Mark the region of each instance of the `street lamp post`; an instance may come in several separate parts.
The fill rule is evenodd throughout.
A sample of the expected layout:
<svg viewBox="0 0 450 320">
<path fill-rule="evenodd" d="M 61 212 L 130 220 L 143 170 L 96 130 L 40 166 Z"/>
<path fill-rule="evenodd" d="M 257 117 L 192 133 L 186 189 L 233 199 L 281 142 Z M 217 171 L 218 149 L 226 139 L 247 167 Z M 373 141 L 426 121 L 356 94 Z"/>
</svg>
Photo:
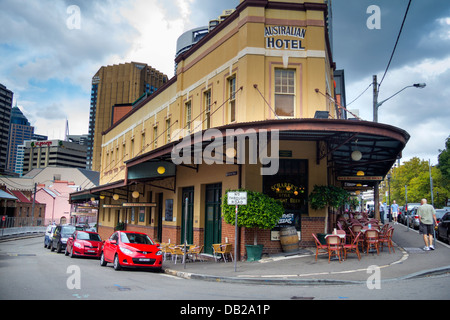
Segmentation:
<svg viewBox="0 0 450 320">
<path fill-rule="evenodd" d="M 404 90 L 411 87 L 419 88 L 423 88 L 427 85 L 424 83 L 418 83 L 411 85 L 405 87 L 388 98 L 380 102 L 378 102 L 378 96 L 379 92 L 378 88 L 377 77 L 375 74 L 373 77 L 373 122 L 378 122 L 378 108 L 385 102 L 398 94 Z"/>
</svg>

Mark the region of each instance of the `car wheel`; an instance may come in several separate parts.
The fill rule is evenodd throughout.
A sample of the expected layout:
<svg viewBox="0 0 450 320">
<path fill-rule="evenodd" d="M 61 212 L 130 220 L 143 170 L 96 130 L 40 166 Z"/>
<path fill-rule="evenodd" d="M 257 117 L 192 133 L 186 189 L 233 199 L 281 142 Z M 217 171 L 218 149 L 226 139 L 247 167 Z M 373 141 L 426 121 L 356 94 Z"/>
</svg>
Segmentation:
<svg viewBox="0 0 450 320">
<path fill-rule="evenodd" d="M 105 265 L 106 267 L 107 263 L 104 257 L 103 251 L 100 258 L 100 265 L 104 267 Z"/>
<path fill-rule="evenodd" d="M 114 260 L 114 268 L 117 272 L 118 271 L 122 268 L 121 267 L 119 262 L 119 258 L 117 254 L 116 253 Z"/>
<path fill-rule="evenodd" d="M 56 249 L 53 247 L 53 241 L 50 245 L 50 249 L 52 252 Z"/>
<path fill-rule="evenodd" d="M 65 256 L 68 256 L 69 254 L 67 245 L 64 252 Z"/>
<path fill-rule="evenodd" d="M 61 245 L 59 242 L 57 245 L 56 252 L 59 253 L 61 252 Z"/>
</svg>

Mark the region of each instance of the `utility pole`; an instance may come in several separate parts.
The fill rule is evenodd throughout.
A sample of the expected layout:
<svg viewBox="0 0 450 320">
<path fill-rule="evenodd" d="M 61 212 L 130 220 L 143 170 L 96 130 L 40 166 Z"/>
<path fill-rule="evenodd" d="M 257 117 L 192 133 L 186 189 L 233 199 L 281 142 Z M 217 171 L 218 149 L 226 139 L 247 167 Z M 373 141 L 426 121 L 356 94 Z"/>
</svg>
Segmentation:
<svg viewBox="0 0 450 320">
<path fill-rule="evenodd" d="M 373 75 L 373 122 L 378 122 L 378 88 L 377 79 L 377 75 Z"/>
</svg>

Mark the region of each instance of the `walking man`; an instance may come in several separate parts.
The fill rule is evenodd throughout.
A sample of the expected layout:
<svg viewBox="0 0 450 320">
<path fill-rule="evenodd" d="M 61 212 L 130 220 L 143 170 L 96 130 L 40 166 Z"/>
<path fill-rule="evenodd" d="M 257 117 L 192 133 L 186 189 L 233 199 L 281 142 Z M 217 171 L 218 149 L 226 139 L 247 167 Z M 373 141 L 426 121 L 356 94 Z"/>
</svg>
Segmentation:
<svg viewBox="0 0 450 320">
<path fill-rule="evenodd" d="M 395 200 L 394 200 L 392 205 L 391 206 L 391 213 L 393 220 L 394 218 L 394 223 L 397 224 L 398 210 L 399 207 Z"/>
<path fill-rule="evenodd" d="M 425 246 L 423 250 L 427 251 L 435 249 L 433 243 L 433 235 L 434 223 L 438 224 L 437 223 L 435 212 L 435 210 L 432 205 L 427 204 L 427 199 L 421 199 L 421 206 L 417 210 L 418 215 L 420 223 L 419 228 L 419 233 L 423 235 L 424 243 L 425 241 Z"/>
</svg>

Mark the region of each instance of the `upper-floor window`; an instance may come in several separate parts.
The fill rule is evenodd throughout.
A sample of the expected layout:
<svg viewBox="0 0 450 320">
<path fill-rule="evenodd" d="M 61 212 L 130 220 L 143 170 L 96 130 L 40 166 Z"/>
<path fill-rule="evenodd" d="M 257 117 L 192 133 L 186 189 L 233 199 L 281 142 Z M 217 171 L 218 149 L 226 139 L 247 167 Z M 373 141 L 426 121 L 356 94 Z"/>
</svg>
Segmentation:
<svg viewBox="0 0 450 320">
<path fill-rule="evenodd" d="M 185 105 L 185 129 L 187 130 L 187 134 L 190 134 L 191 132 L 192 111 L 191 105 L 191 101 L 188 101 Z"/>
<path fill-rule="evenodd" d="M 171 140 L 171 119 L 169 118 L 167 119 L 166 120 L 166 141 L 168 144 Z"/>
<path fill-rule="evenodd" d="M 236 77 L 234 76 L 228 80 L 229 104 L 229 108 L 230 122 L 234 122 L 236 119 Z"/>
<path fill-rule="evenodd" d="M 294 117 L 295 113 L 295 70 L 283 69 L 275 69 L 275 111 L 277 115 L 281 117 Z"/>
<path fill-rule="evenodd" d="M 205 129 L 209 129 L 211 126 L 211 118 L 210 120 L 211 112 L 211 90 L 207 90 L 209 91 L 204 92 L 204 116 L 205 114 L 204 123 L 204 127 Z"/>
</svg>

